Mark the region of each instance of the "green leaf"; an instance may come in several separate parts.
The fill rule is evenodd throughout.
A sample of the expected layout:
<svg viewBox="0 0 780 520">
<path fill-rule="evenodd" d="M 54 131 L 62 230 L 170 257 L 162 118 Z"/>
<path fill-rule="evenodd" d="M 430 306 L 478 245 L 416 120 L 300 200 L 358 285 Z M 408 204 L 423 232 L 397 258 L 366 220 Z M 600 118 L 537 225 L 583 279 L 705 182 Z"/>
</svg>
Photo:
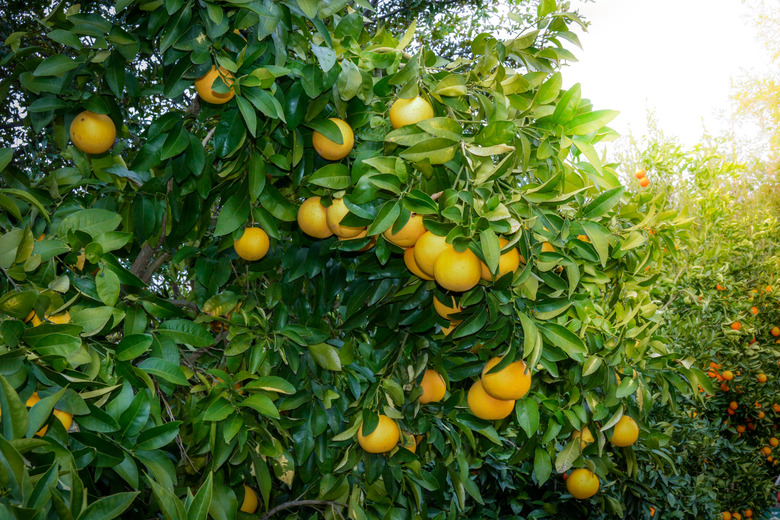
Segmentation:
<svg viewBox="0 0 780 520">
<path fill-rule="evenodd" d="M 2 172 L 10 163 L 13 158 L 13 149 L 9 148 L 0 148 L 0 172 Z"/>
<path fill-rule="evenodd" d="M 33 76 L 39 77 L 44 76 L 61 76 L 65 74 L 65 72 L 75 69 L 79 64 L 71 58 L 64 54 L 55 54 L 48 57 L 41 62 L 33 72 Z"/>
<path fill-rule="evenodd" d="M 458 147 L 458 143 L 454 143 L 450 139 L 438 138 L 430 138 L 413 145 L 400 153 L 402 158 L 415 162 L 421 162 L 426 161 L 433 165 L 444 164 L 450 161 L 454 158 Z"/>
<path fill-rule="evenodd" d="M 577 441 L 569 441 L 562 451 L 558 453 L 555 464 L 556 472 L 563 473 L 570 469 L 581 453 L 581 444 Z"/>
<path fill-rule="evenodd" d="M 264 376 L 251 381 L 243 386 L 247 390 L 260 390 L 288 394 L 293 394 L 297 391 L 294 386 L 286 380 L 277 376 Z"/>
<path fill-rule="evenodd" d="M 66 236 L 69 231 L 80 231 L 88 234 L 93 237 L 110 231 L 114 231 L 122 222 L 122 217 L 118 213 L 103 209 L 86 209 L 75 212 L 69 215 L 62 220 L 59 226 L 59 235 Z"/>
<path fill-rule="evenodd" d="M 141 356 L 151 347 L 153 340 L 153 336 L 150 334 L 131 334 L 125 336 L 119 343 L 116 348 L 116 358 L 121 361 L 129 361 Z"/>
<path fill-rule="evenodd" d="M 257 122 L 255 110 L 251 102 L 240 96 L 237 96 L 236 99 L 239 110 L 246 124 L 247 128 L 252 136 L 256 136 Z"/>
<path fill-rule="evenodd" d="M 622 399 L 632 394 L 637 390 L 638 386 L 638 382 L 637 378 L 631 377 L 624 377 L 616 391 L 616 396 L 618 399 Z"/>
<path fill-rule="evenodd" d="M 246 127 L 238 110 L 229 110 L 223 113 L 214 133 L 213 143 L 215 151 L 218 157 L 228 157 L 242 145 L 246 137 Z"/>
<path fill-rule="evenodd" d="M 12 386 L 4 376 L 0 375 L 0 410 L 2 410 L 2 414 L 0 418 L 2 437 L 9 440 L 16 439 L 24 437 L 28 429 L 29 421 L 27 409 Z"/>
<path fill-rule="evenodd" d="M 623 194 L 624 190 L 621 186 L 604 192 L 597 197 L 582 209 L 582 214 L 584 218 L 589 219 L 601 217 L 609 212 L 620 200 Z"/>
<path fill-rule="evenodd" d="M 540 446 L 535 447 L 534 466 L 534 471 L 537 481 L 540 486 L 548 480 L 551 474 L 552 468 L 552 462 L 549 453 Z"/>
<path fill-rule="evenodd" d="M 199 324 L 185 319 L 174 319 L 163 322 L 156 331 L 161 335 L 167 337 L 180 344 L 187 344 L 197 348 L 210 346 L 214 343 L 214 339 L 211 334 L 206 328 Z"/>
<path fill-rule="evenodd" d="M 328 72 L 336 64 L 337 55 L 335 51 L 327 47 L 321 47 L 311 42 L 311 48 L 321 67 L 324 72 Z"/>
<path fill-rule="evenodd" d="M 376 217 L 367 230 L 367 235 L 372 236 L 383 232 L 391 227 L 400 214 L 400 203 L 396 200 L 390 200 L 385 202 L 379 210 Z"/>
<path fill-rule="evenodd" d="M 88 506 L 78 518 L 78 520 L 111 520 L 120 516 L 132 503 L 135 498 L 140 492 L 131 492 L 119 493 L 99 499 Z"/>
<path fill-rule="evenodd" d="M 82 336 L 89 337 L 99 333 L 105 326 L 112 317 L 114 309 L 112 307 L 102 306 L 103 307 L 85 308 L 71 312 L 71 323 L 82 327 Z"/>
<path fill-rule="evenodd" d="M 262 394 L 254 394 L 243 400 L 239 406 L 252 408 L 262 415 L 264 416 L 278 419 L 280 416 L 278 410 L 271 400 L 266 396 Z"/>
<path fill-rule="evenodd" d="M 579 221 L 595 249 L 599 257 L 601 263 L 604 268 L 609 257 L 609 242 L 608 240 L 611 235 L 609 231 L 598 223 L 586 221 Z"/>
<path fill-rule="evenodd" d="M 8 269 L 14 264 L 17 256 L 18 249 L 24 238 L 24 229 L 12 229 L 11 231 L 1 236 L 0 237 L 0 268 Z"/>
<path fill-rule="evenodd" d="M 534 436 L 538 430 L 540 418 L 538 405 L 535 399 L 526 396 L 525 398 L 518 400 L 515 409 L 515 413 L 519 424 L 529 438 Z"/>
<path fill-rule="evenodd" d="M 161 378 L 171 383 L 178 385 L 189 385 L 187 379 L 179 365 L 160 358 L 149 358 L 138 364 L 138 368 L 150 374 Z"/>
<path fill-rule="evenodd" d="M 587 348 L 584 344 L 581 339 L 568 329 L 559 325 L 551 323 L 539 324 L 539 328 L 547 340 L 551 342 L 553 346 L 561 349 L 572 359 L 580 363 L 584 362 L 584 356 L 587 352 Z"/>
<path fill-rule="evenodd" d="M 102 268 L 95 278 L 96 288 L 101 301 L 108 306 L 113 307 L 117 303 L 120 291 L 120 284 L 118 276 L 111 269 Z"/>
<path fill-rule="evenodd" d="M 462 141 L 462 125 L 453 119 L 446 117 L 435 117 L 433 118 L 423 120 L 417 123 L 418 127 L 427 133 L 432 135 L 435 137 L 444 138 L 456 142 Z"/>
<path fill-rule="evenodd" d="M 327 370 L 338 371 L 342 371 L 341 362 L 337 350 L 331 345 L 324 343 L 317 343 L 319 344 L 309 345 L 309 349 L 317 365 Z"/>
<path fill-rule="evenodd" d="M 319 186 L 335 190 L 346 189 L 351 185 L 351 175 L 348 167 L 340 163 L 334 163 L 325 166 L 316 171 L 309 178 L 309 183 Z"/>
<path fill-rule="evenodd" d="M 217 220 L 214 232 L 214 236 L 222 236 L 231 233 L 246 224 L 250 216 L 250 199 L 248 191 L 241 186 L 232 196 L 230 196 L 224 204 Z"/>
<path fill-rule="evenodd" d="M 154 450 L 159 449 L 167 445 L 175 439 L 179 432 L 179 426 L 183 421 L 173 421 L 162 425 L 145 430 L 139 435 L 136 441 L 135 450 Z"/>
<path fill-rule="evenodd" d="M 480 232 L 480 244 L 483 255 L 485 259 L 485 263 L 491 273 L 495 273 L 497 271 L 499 263 L 501 246 L 498 238 L 491 228 L 488 228 Z"/>
<path fill-rule="evenodd" d="M 568 135 L 586 135 L 599 130 L 605 125 L 619 115 L 620 111 L 610 110 L 598 110 L 583 114 L 573 118 L 569 123 L 565 131 Z"/>
<path fill-rule="evenodd" d="M 210 471 L 191 503 L 187 511 L 187 520 L 207 520 L 208 513 L 212 503 L 213 487 L 213 475 Z"/>
</svg>

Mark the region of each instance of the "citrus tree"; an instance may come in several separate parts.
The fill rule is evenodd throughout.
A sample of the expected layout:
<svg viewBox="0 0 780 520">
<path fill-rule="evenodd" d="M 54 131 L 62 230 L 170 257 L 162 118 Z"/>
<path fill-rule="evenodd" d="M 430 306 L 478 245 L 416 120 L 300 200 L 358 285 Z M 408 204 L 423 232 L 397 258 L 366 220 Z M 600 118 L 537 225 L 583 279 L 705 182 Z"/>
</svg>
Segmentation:
<svg viewBox="0 0 780 520">
<path fill-rule="evenodd" d="M 482 33 L 470 43 L 473 58 L 448 61 L 421 46 L 405 51 L 414 36 L 365 31 L 361 3 L 123 0 L 110 7 L 60 4 L 40 21 L 46 35 L 12 34 L 3 60 L 45 157 L 30 165 L 14 158 L 14 149 L 1 150 L 0 356 L 0 516 L 11 518 L 242 518 L 257 513 L 361 518 L 554 518 L 652 515 L 636 479 L 641 459 L 669 468 L 658 452 L 670 439 L 644 420 L 651 401 L 671 403 L 700 386 L 715 391 L 703 371 L 679 364 L 656 331 L 661 324 L 651 290 L 680 218 L 663 192 L 623 190 L 614 165 L 602 163 L 593 146 L 615 135 L 606 125 L 617 113 L 593 108 L 576 85 L 564 91 L 559 67 L 579 19 L 550 0 L 540 2 L 533 24 L 506 41 Z"/>
<path fill-rule="evenodd" d="M 758 515 L 776 502 L 772 491 L 777 470 L 777 399 L 778 355 L 776 351 L 780 305 L 776 290 L 779 271 L 775 255 L 778 245 L 777 202 L 774 179 L 763 176 L 759 164 L 741 161 L 724 153 L 726 141 L 688 149 L 655 133 L 645 148 L 637 153 L 635 162 L 656 189 L 672 189 L 676 195 L 674 203 L 689 213 L 693 224 L 680 235 L 682 241 L 667 248 L 667 261 L 655 290 L 660 300 L 665 300 L 665 324 L 662 331 L 681 356 L 681 362 L 706 369 L 715 387 L 714 393 L 700 389 L 705 401 L 682 399 L 676 409 L 655 409 L 653 419 L 672 432 L 682 479 L 676 484 L 664 487 L 695 519 L 701 509 L 725 518 Z"/>
</svg>

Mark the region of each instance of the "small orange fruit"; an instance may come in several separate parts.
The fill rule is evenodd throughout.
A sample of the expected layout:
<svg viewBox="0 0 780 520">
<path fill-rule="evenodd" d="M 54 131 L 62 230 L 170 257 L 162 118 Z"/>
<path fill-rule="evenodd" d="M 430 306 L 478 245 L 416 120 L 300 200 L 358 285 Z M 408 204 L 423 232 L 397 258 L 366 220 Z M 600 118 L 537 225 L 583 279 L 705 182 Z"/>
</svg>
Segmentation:
<svg viewBox="0 0 780 520">
<path fill-rule="evenodd" d="M 349 124 L 342 120 L 337 118 L 330 118 L 330 121 L 334 122 L 339 128 L 342 138 L 342 144 L 339 144 L 329 139 L 317 131 L 313 132 L 312 139 L 312 143 L 315 150 L 320 156 L 327 160 L 334 161 L 340 160 L 349 155 L 354 145 L 354 135 L 352 129 Z"/>
<path fill-rule="evenodd" d="M 639 180 L 645 177 L 646 176 L 646 172 L 644 169 L 640 169 L 636 171 L 635 176 L 636 179 Z"/>
<path fill-rule="evenodd" d="M 262 228 L 258 227 L 247 227 L 244 231 L 240 238 L 234 241 L 234 248 L 239 257 L 248 261 L 256 261 L 261 259 L 267 254 L 270 245 L 268 236 Z"/>
<path fill-rule="evenodd" d="M 769 441 L 769 444 L 773 447 L 777 447 L 780 442 L 776 437 L 771 437 Z"/>
<path fill-rule="evenodd" d="M 586 499 L 595 495 L 599 488 L 600 484 L 598 478 L 590 469 L 581 468 L 573 471 L 566 480 L 566 486 L 569 493 L 576 499 Z"/>
<path fill-rule="evenodd" d="M 736 401 L 733 401 L 729 403 L 729 408 L 735 411 L 737 410 L 739 405 L 738 404 Z"/>
<path fill-rule="evenodd" d="M 648 178 L 646 177 L 644 177 L 639 180 L 639 183 L 641 187 L 645 187 L 649 186 L 650 182 Z"/>
<path fill-rule="evenodd" d="M 766 446 L 764 447 L 763 447 L 761 451 L 762 451 L 764 455 L 770 455 L 772 451 L 770 447 Z"/>
<path fill-rule="evenodd" d="M 771 331 L 772 336 L 776 337 L 780 336 L 780 327 L 775 326 L 775 327 L 772 328 Z"/>
<path fill-rule="evenodd" d="M 405 249 L 413 247 L 418 239 L 427 231 L 423 223 L 423 217 L 420 215 L 412 215 L 404 226 L 395 234 L 392 233 L 392 227 L 384 231 L 383 235 L 387 240 L 396 245 Z"/>
<path fill-rule="evenodd" d="M 754 307 L 751 307 L 751 313 L 755 315 L 759 313 L 758 308 Z"/>
<path fill-rule="evenodd" d="M 467 396 L 467 404 L 472 414 L 482 419 L 489 420 L 500 420 L 510 415 L 515 407 L 515 400 L 502 400 L 496 399 L 489 395 L 484 389 L 481 380 L 477 380 L 471 387 Z"/>
<path fill-rule="evenodd" d="M 765 383 L 767 380 L 768 379 L 766 375 L 762 373 L 757 376 L 757 378 L 758 382 L 763 383 Z"/>
<path fill-rule="evenodd" d="M 439 402 L 444 398 L 446 391 L 446 384 L 441 374 L 431 369 L 427 369 L 425 372 L 420 385 L 423 391 L 422 395 L 418 398 L 421 404 L 427 404 L 433 402 Z"/>
<path fill-rule="evenodd" d="M 738 320 L 730 325 L 730 327 L 732 330 L 739 331 L 741 328 L 741 324 Z"/>
<path fill-rule="evenodd" d="M 411 273 L 415 275 L 424 280 L 430 281 L 435 279 L 434 278 L 424 273 L 418 266 L 415 260 L 415 247 L 411 247 L 406 249 L 404 253 L 404 261 L 407 268 Z"/>
<path fill-rule="evenodd" d="M 734 376 L 734 375 L 730 370 L 726 370 L 722 372 L 722 376 L 725 380 L 729 381 L 733 380 Z"/>
<path fill-rule="evenodd" d="M 495 357 L 487 362 L 482 372 L 481 379 L 484 390 L 487 394 L 496 399 L 505 400 L 515 400 L 524 397 L 529 391 L 532 381 L 532 377 L 525 363 L 521 360 L 514 361 L 499 371 L 492 373 L 488 373 L 501 361 L 502 357 Z"/>
<path fill-rule="evenodd" d="M 637 423 L 631 417 L 623 415 L 614 428 L 610 442 L 614 445 L 620 447 L 627 447 L 632 445 L 637 441 L 639 434 L 639 429 Z"/>
<path fill-rule="evenodd" d="M 384 415 L 378 415 L 378 423 L 375 429 L 369 434 L 364 436 L 362 424 L 358 431 L 357 437 L 359 445 L 367 452 L 377 454 L 389 452 L 396 446 L 400 438 L 400 431 L 394 420 Z"/>
<path fill-rule="evenodd" d="M 321 197 L 317 196 L 313 196 L 305 200 L 299 208 L 297 215 L 297 221 L 302 231 L 311 237 L 322 239 L 330 237 L 333 233 L 328 226 L 327 221 L 327 208 L 321 204 Z"/>
</svg>

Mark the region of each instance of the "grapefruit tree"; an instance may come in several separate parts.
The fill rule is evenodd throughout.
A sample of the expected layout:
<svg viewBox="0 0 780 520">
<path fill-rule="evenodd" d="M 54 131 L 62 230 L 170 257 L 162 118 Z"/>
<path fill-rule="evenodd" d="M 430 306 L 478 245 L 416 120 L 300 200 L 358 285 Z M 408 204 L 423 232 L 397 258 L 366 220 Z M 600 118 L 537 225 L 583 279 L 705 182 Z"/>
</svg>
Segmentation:
<svg viewBox="0 0 780 520">
<path fill-rule="evenodd" d="M 531 24 L 506 41 L 482 33 L 470 42 L 471 57 L 449 61 L 404 36 L 364 30 L 364 1 L 321 4 L 312 1 L 203 3 L 155 0 L 121 0 L 113 9 L 60 4 L 42 20 L 46 36 L 12 34 L 4 57 L 32 128 L 53 159 L 41 169 L 17 160 L 13 148 L 1 151 L 0 228 L 2 367 L 0 371 L 0 517 L 114 518 L 120 516 L 224 519 L 309 508 L 353 518 L 568 517 L 593 510 L 592 518 L 646 511 L 644 502 L 626 499 L 638 470 L 637 455 L 648 456 L 668 440 L 644 419 L 658 387 L 666 403 L 710 380 L 699 369 L 676 365 L 655 333 L 659 323 L 651 293 L 656 278 L 644 268 L 659 263 L 680 219 L 660 195 L 626 193 L 612 164 L 604 164 L 593 146 L 615 135 L 606 125 L 617 113 L 593 108 L 576 85 L 563 90 L 560 66 L 580 19 L 553 0 L 541 1 Z M 151 98 L 169 109 L 156 116 L 144 111 Z M 131 71 L 138 66 L 153 70 L 142 83 Z M 576 468 L 570 486 L 561 477 Z"/>
</svg>

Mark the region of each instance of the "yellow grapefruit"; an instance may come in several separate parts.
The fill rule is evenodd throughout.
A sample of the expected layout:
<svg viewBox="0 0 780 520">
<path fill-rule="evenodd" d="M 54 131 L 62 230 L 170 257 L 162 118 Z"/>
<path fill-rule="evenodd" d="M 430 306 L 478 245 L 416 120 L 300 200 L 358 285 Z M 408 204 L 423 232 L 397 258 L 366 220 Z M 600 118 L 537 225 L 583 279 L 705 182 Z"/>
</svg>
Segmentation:
<svg viewBox="0 0 780 520">
<path fill-rule="evenodd" d="M 500 420 L 510 415 L 514 409 L 515 405 L 515 400 L 502 400 L 496 399 L 486 393 L 480 380 L 477 380 L 471 387 L 468 393 L 467 399 L 468 407 L 474 416 L 487 420 Z"/>
<path fill-rule="evenodd" d="M 491 374 L 488 372 L 501 361 L 502 357 L 495 357 L 488 361 L 483 369 L 481 378 L 484 389 L 487 394 L 494 398 L 504 400 L 515 400 L 524 397 L 530 389 L 532 378 L 524 362 L 520 360 L 511 363 L 499 371 Z"/>
<path fill-rule="evenodd" d="M 459 292 L 463 292 L 471 289 L 479 283 L 481 273 L 480 260 L 471 250 L 467 249 L 462 252 L 458 252 L 451 246 L 447 246 L 437 258 L 434 267 L 434 277 L 439 285 L 448 290 Z"/>
<path fill-rule="evenodd" d="M 322 205 L 320 196 L 314 196 L 305 200 L 299 208 L 297 215 L 297 221 L 302 231 L 311 237 L 322 239 L 330 237 L 333 233 L 328 226 L 327 221 L 327 208 Z"/>
<path fill-rule="evenodd" d="M 70 138 L 74 145 L 80 150 L 88 154 L 100 154 L 106 152 L 114 143 L 116 136 L 116 128 L 110 117 L 104 114 L 99 114 L 88 111 L 83 111 L 75 117 L 70 126 Z"/>
<path fill-rule="evenodd" d="M 213 84 L 218 77 L 222 77 L 222 79 L 228 87 L 232 87 L 234 77 L 228 70 L 223 67 L 212 66 L 212 68 L 203 76 L 198 79 L 194 82 L 195 87 L 198 94 L 204 101 L 214 104 L 223 104 L 228 102 L 234 97 L 235 93 L 232 89 L 226 93 L 218 93 L 213 90 Z"/>
<path fill-rule="evenodd" d="M 330 118 L 339 128 L 342 138 L 343 144 L 339 144 L 327 138 L 322 134 L 316 131 L 312 134 L 312 143 L 317 153 L 325 159 L 333 161 L 339 160 L 347 156 L 354 146 L 354 135 L 350 126 L 343 120 L 336 118 Z"/>
</svg>

